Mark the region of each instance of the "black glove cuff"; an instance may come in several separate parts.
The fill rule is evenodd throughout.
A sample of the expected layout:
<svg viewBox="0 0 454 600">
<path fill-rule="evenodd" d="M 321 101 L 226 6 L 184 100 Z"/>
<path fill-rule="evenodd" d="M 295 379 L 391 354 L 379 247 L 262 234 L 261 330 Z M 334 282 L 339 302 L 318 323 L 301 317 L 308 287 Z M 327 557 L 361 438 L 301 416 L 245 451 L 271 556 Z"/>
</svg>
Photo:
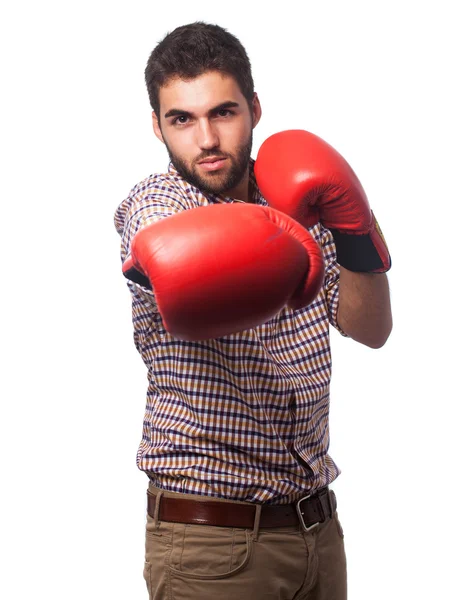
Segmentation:
<svg viewBox="0 0 454 600">
<path fill-rule="evenodd" d="M 338 264 L 351 271 L 360 272 L 382 273 L 388 271 L 391 266 L 391 259 L 384 242 L 381 256 L 369 233 L 361 235 L 342 233 L 337 230 L 331 229 L 336 246 L 337 258 Z"/>
<path fill-rule="evenodd" d="M 151 290 L 152 288 L 150 284 L 149 279 L 137 269 L 132 267 L 123 272 L 124 276 L 129 280 Z"/>
</svg>

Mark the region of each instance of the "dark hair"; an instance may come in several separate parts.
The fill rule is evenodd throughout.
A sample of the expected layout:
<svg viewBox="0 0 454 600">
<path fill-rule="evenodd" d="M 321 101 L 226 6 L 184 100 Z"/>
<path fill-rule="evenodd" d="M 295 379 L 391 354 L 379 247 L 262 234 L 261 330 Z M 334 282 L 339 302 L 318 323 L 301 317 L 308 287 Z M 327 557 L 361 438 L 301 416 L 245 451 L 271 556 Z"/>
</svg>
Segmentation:
<svg viewBox="0 0 454 600">
<path fill-rule="evenodd" d="M 220 26 L 200 22 L 196 22 L 191 24 L 179 27 L 166 35 L 153 50 L 148 60 L 145 72 L 145 80 L 151 105 L 159 120 L 159 90 L 170 78 L 177 77 L 188 80 L 195 78 L 209 71 L 218 71 L 233 77 L 251 108 L 254 94 L 254 86 L 249 58 L 243 46 L 238 39 Z"/>
</svg>

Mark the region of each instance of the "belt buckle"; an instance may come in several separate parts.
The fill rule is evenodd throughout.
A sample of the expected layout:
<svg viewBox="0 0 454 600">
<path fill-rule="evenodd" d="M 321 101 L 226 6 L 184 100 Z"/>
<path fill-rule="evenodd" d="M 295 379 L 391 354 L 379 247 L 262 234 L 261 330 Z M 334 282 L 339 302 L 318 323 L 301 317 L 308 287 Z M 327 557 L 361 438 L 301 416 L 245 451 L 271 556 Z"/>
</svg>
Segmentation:
<svg viewBox="0 0 454 600">
<path fill-rule="evenodd" d="M 301 510 L 301 503 L 310 498 L 311 496 L 310 494 L 302 498 L 297 502 L 296 507 L 297 513 L 301 524 L 304 530 L 307 532 L 313 529 L 319 525 L 320 521 L 315 523 L 311 526 L 307 526 L 304 520 L 304 511 Z"/>
</svg>

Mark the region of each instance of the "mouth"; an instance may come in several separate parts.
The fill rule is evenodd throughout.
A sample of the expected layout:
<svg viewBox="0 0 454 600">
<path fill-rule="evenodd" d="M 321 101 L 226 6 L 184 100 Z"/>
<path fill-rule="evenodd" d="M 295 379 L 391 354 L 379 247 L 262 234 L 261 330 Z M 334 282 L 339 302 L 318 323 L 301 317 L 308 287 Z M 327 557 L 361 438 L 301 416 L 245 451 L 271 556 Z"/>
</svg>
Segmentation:
<svg viewBox="0 0 454 600">
<path fill-rule="evenodd" d="M 212 171 L 217 170 L 222 167 L 227 159 L 226 157 L 209 157 L 199 162 L 198 164 L 203 170 L 208 171 Z"/>
</svg>

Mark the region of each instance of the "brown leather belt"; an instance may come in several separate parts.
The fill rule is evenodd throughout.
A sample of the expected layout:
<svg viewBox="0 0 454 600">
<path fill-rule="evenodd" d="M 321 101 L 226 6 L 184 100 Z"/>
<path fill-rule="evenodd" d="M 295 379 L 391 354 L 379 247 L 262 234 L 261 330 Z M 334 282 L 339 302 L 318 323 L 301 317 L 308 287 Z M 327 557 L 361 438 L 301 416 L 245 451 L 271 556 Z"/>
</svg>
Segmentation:
<svg viewBox="0 0 454 600">
<path fill-rule="evenodd" d="M 253 529 L 256 515 L 256 505 L 251 503 L 251 505 L 228 502 L 220 502 L 215 499 L 207 501 L 193 500 L 185 496 L 180 498 L 160 496 L 159 511 L 158 519 L 163 521 L 181 523 Z M 292 504 L 284 505 L 261 505 L 260 528 L 271 528 L 293 526 L 301 524 L 306 531 L 312 529 L 327 519 L 332 517 L 336 509 L 337 504 L 334 492 L 325 487 L 313 494 L 305 497 Z M 154 518 L 156 496 L 148 490 L 148 514 Z"/>
</svg>

